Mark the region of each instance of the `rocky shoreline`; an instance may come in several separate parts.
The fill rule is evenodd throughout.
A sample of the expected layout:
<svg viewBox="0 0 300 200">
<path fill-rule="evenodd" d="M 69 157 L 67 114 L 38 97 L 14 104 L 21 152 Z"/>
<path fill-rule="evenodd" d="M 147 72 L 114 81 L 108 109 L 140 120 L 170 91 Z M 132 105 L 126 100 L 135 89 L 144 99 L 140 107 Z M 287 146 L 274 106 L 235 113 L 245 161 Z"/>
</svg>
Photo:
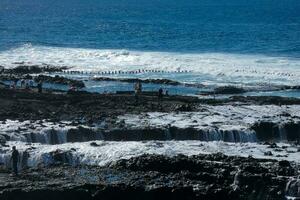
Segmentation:
<svg viewBox="0 0 300 200">
<path fill-rule="evenodd" d="M 0 199 L 6 200 L 17 199 L 118 199 L 122 198 L 129 199 L 283 199 L 288 195 L 299 197 L 297 181 L 299 160 L 300 122 L 300 99 L 270 96 L 238 96 L 246 91 L 240 88 L 230 87 L 216 88 L 214 94 L 236 94 L 228 98 L 200 98 L 192 96 L 166 95 L 160 100 L 155 92 L 142 92 L 137 99 L 131 92 L 122 92 L 102 94 L 83 91 L 71 91 L 44 89 L 43 93 L 38 93 L 34 87 L 30 89 L 11 89 L 4 85 L 0 85 Z M 58 76 L 52 76 L 46 73 L 59 72 L 68 68 L 57 68 L 49 66 L 21 66 L 14 69 L 1 69 L 0 81 L 26 78 L 64 85 L 72 85 L 80 88 L 85 86 L 84 81 Z M 22 172 L 19 177 L 9 176 L 9 149 L 13 145 L 20 146 L 22 158 Z M 163 79 L 144 80 L 136 79 L 113 79 L 101 77 L 96 81 L 118 81 L 129 82 L 142 81 L 155 84 L 180 85 L 180 82 Z M 93 160 L 97 163 L 104 159 L 110 160 L 110 155 L 96 153 L 102 146 L 108 153 L 122 144 L 121 149 L 128 154 L 118 155 L 115 151 L 114 160 L 103 165 L 91 164 Z M 238 153 L 225 154 L 229 147 L 235 149 L 230 144 L 239 144 Z M 35 160 L 34 167 L 28 165 L 28 159 L 34 160 L 37 153 L 41 163 Z M 82 162 L 85 153 L 89 153 L 89 157 L 92 161 L 87 164 Z M 214 145 L 223 145 L 222 153 L 214 152 Z M 255 156 L 255 145 L 264 143 L 264 146 L 257 150 L 259 156 Z M 141 155 L 142 149 L 138 152 L 139 148 L 144 148 L 152 154 Z M 186 153 L 193 148 L 194 154 Z M 186 155 L 181 155 L 185 146 Z M 188 141 L 201 141 L 199 144 Z M 199 150 L 209 154 L 203 155 Z M 38 152 L 41 148 L 46 152 Z M 287 146 L 284 142 L 292 145 Z"/>
<path fill-rule="evenodd" d="M 120 160 L 104 167 L 86 166 L 71 167 L 62 163 L 62 160 L 58 155 L 56 164 L 48 168 L 28 169 L 23 172 L 19 177 L 14 177 L 8 176 L 5 172 L 1 172 L 0 186 L 1 190 L 0 194 L 0 198 L 4 200 L 15 199 L 31 200 L 40 199 L 112 199 L 118 199 L 122 198 L 129 199 L 240 199 L 283 199 L 286 193 L 286 183 L 291 179 L 296 177 L 297 172 L 292 163 L 285 161 L 280 161 L 235 157 L 230 157 L 220 154 L 214 154 L 210 155 L 199 155 L 190 157 L 179 155 L 171 158 L 163 156 L 153 155 L 145 155 L 127 160 Z"/>
</svg>

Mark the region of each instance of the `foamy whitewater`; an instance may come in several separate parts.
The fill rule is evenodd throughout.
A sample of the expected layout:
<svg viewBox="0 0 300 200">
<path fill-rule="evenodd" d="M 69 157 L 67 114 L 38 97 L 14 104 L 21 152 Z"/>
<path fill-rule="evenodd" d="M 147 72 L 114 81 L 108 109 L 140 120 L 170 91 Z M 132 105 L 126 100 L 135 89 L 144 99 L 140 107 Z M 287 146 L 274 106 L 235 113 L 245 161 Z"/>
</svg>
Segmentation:
<svg viewBox="0 0 300 200">
<path fill-rule="evenodd" d="M 201 106 L 200 111 L 198 112 L 163 113 L 159 112 L 146 113 L 139 115 L 134 115 L 130 114 L 123 116 L 119 116 L 119 121 L 124 120 L 127 125 L 134 127 L 162 127 L 173 126 L 181 128 L 187 128 L 192 127 L 198 129 L 208 129 L 212 127 L 218 127 L 223 130 L 247 130 L 252 125 L 257 122 L 264 121 L 268 121 L 280 124 L 293 121 L 294 122 L 299 122 L 300 118 L 300 105 L 283 106 L 267 105 L 262 106 L 256 105 L 226 105 L 224 106 Z"/>
<path fill-rule="evenodd" d="M 174 74 L 170 75 L 158 75 L 158 77 L 163 77 L 180 80 L 186 82 L 199 82 L 203 84 L 274 84 L 295 85 L 300 84 L 300 59 L 288 57 L 276 57 L 261 55 L 233 54 L 231 53 L 182 53 L 178 52 L 174 53 L 162 52 L 115 50 L 72 48 L 37 46 L 26 45 L 0 52 L 0 65 L 7 67 L 13 67 L 22 63 L 30 65 L 39 64 L 48 64 L 58 66 L 64 66 L 73 67 L 69 70 L 96 72 L 103 71 L 116 71 L 120 70 L 127 71 L 140 70 L 191 71 L 190 74 L 174 76 Z"/>
<path fill-rule="evenodd" d="M 48 165 L 54 162 L 51 152 L 58 150 L 63 152 L 67 152 L 69 163 L 73 165 L 85 164 L 102 166 L 121 159 L 127 159 L 145 154 L 156 154 L 170 156 L 174 156 L 180 154 L 191 156 L 191 155 L 217 153 L 219 152 L 233 156 L 241 156 L 245 157 L 252 156 L 256 158 L 264 158 L 293 161 L 300 164 L 299 152 L 297 152 L 297 147 L 288 144 L 280 143 L 278 144 L 279 148 L 284 146 L 283 151 L 275 151 L 266 145 L 251 143 L 229 143 L 217 141 L 212 142 L 190 141 L 157 141 L 135 142 L 117 142 L 95 141 L 98 146 L 91 146 L 89 142 L 73 143 L 69 143 L 58 145 L 44 145 L 36 143 L 29 145 L 23 142 L 8 142 L 9 147 L 4 147 L 1 149 L 0 162 L 8 166 L 11 152 L 10 149 L 13 145 L 17 146 L 20 152 L 24 152 L 26 149 L 29 154 L 28 161 L 28 166 L 32 167 L 36 167 L 39 165 Z M 272 155 L 265 155 L 267 151 L 272 151 Z"/>
<path fill-rule="evenodd" d="M 235 131 L 239 133 L 240 142 L 257 142 L 255 131 L 251 129 L 254 124 L 261 121 L 273 123 L 283 127 L 285 123 L 299 123 L 300 119 L 300 105 L 283 106 L 269 105 L 244 105 L 206 106 L 202 105 L 199 109 L 199 111 L 195 112 L 165 113 L 161 112 L 143 113 L 138 115 L 130 114 L 119 116 L 116 120 L 114 126 L 104 120 L 96 122 L 92 127 L 86 126 L 80 126 L 95 131 L 100 130 L 97 135 L 100 140 L 104 138 L 101 132 L 106 130 L 109 125 L 111 129 L 118 128 L 118 124 L 122 124 L 124 130 L 129 129 L 140 129 L 159 128 L 168 130 L 169 127 L 175 127 L 185 129 L 190 128 L 207 131 L 207 141 L 223 140 L 220 136 L 220 131 Z M 8 120 L 4 121 L 0 121 L 0 139 L 4 136 L 9 140 L 16 141 L 30 142 L 33 134 L 36 142 L 47 144 L 51 144 L 53 139 L 53 131 L 57 137 L 57 143 L 68 143 L 67 134 L 70 129 L 76 129 L 77 126 L 67 121 L 55 123 L 44 120 L 36 121 L 29 121 Z M 281 142 L 286 141 L 286 135 L 282 129 Z M 234 139 L 229 141 L 235 141 Z"/>
</svg>

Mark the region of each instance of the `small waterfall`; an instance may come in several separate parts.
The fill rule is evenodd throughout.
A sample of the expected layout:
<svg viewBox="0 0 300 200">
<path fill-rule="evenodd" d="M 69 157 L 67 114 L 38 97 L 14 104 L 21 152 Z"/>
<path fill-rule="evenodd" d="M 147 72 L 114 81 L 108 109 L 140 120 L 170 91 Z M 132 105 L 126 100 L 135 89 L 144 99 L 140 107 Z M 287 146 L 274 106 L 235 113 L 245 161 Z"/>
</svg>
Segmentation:
<svg viewBox="0 0 300 200">
<path fill-rule="evenodd" d="M 19 171 L 21 171 L 26 168 L 28 167 L 29 152 L 25 150 L 26 151 L 19 151 L 18 168 Z M 12 168 L 11 155 L 11 151 L 7 151 L 4 153 L 1 152 L 0 157 L 0 165 L 6 166 L 5 167 L 6 169 L 10 169 Z"/>
<path fill-rule="evenodd" d="M 287 141 L 287 136 L 285 128 L 285 125 L 284 124 L 280 124 L 278 125 L 279 137 L 280 141 Z"/>
<path fill-rule="evenodd" d="M 9 152 L 1 152 L 0 157 L 0 166 L 2 165 L 7 169 L 11 168 L 11 165 Z"/>
<path fill-rule="evenodd" d="M 235 142 L 234 134 L 233 131 L 229 131 L 228 130 L 224 131 L 224 133 L 225 137 L 223 138 L 227 138 L 223 140 L 226 142 Z"/>
<path fill-rule="evenodd" d="M 189 140 L 212 141 L 239 142 L 256 142 L 257 140 L 255 131 L 250 129 L 232 130 L 225 130 L 215 127 L 205 127 L 204 129 L 190 128 L 169 127 L 138 129 L 131 129 L 117 128 L 109 130 L 96 129 L 83 127 L 79 127 L 75 128 L 61 128 L 57 129 L 51 128 L 43 129 L 39 132 L 24 133 L 12 134 L 9 139 L 13 141 L 21 141 L 30 143 L 53 144 L 61 144 L 69 142 L 83 142 L 95 140 L 99 140 L 118 141 L 122 140 L 127 141 L 156 140 Z"/>
<path fill-rule="evenodd" d="M 217 137 L 218 135 L 218 131 L 214 129 L 209 129 L 208 132 L 208 141 L 212 141 L 219 140 Z"/>
<path fill-rule="evenodd" d="M 51 144 L 62 144 L 67 142 L 67 134 L 69 130 L 70 129 L 56 129 L 50 128 L 52 129 L 43 129 L 42 131 L 38 132 L 34 132 L 22 134 L 11 134 L 9 138 L 10 141 L 21 141 L 31 143 Z"/>
<path fill-rule="evenodd" d="M 300 175 L 299 177 L 291 179 L 287 184 L 286 189 L 286 198 L 292 200 L 300 199 Z"/>
<path fill-rule="evenodd" d="M 102 131 L 100 131 L 96 133 L 96 140 L 104 140 L 104 136 Z"/>
<path fill-rule="evenodd" d="M 300 123 L 298 122 L 274 123 L 275 122 L 265 121 L 261 121 L 256 123 L 250 128 L 252 129 L 256 132 L 257 138 L 261 141 L 284 141 L 282 142 L 289 141 L 300 141 Z"/>
<path fill-rule="evenodd" d="M 14 133 L 14 134 L 9 135 L 9 140 L 14 141 L 21 141 L 25 142 L 28 141 L 26 135 L 18 134 Z"/>
<path fill-rule="evenodd" d="M 255 131 L 251 130 L 243 130 L 239 131 L 239 134 L 240 142 L 257 142 L 256 134 Z"/>
<path fill-rule="evenodd" d="M 251 130 L 225 130 L 214 128 L 210 128 L 212 129 L 198 130 L 198 139 L 201 141 L 216 141 L 235 142 L 256 142 L 257 140 L 255 131 Z M 190 138 L 185 138 L 188 139 Z"/>
<path fill-rule="evenodd" d="M 170 131 L 170 130 L 168 127 L 165 131 L 165 136 L 166 140 L 171 140 L 172 138 Z"/>
<path fill-rule="evenodd" d="M 42 132 L 26 134 L 26 142 L 33 143 L 52 144 L 61 144 L 67 142 L 66 137 L 67 130 L 61 129 L 58 130 L 54 129 L 46 129 L 44 130 L 40 131 Z"/>
<path fill-rule="evenodd" d="M 206 141 L 209 141 L 209 135 L 208 131 L 202 131 L 204 132 L 200 132 L 200 136 L 201 134 L 200 138 L 199 136 L 200 140 Z M 201 136 L 202 136 L 202 137 L 201 138 Z"/>
<path fill-rule="evenodd" d="M 68 129 L 62 129 L 57 132 L 57 133 L 59 144 L 62 144 L 67 142 L 67 135 Z"/>
<path fill-rule="evenodd" d="M 215 140 L 219 140 L 227 142 L 257 142 L 256 135 L 255 131 L 250 130 L 246 129 L 247 130 L 218 130 L 216 134 L 218 135 L 215 138 Z"/>
</svg>

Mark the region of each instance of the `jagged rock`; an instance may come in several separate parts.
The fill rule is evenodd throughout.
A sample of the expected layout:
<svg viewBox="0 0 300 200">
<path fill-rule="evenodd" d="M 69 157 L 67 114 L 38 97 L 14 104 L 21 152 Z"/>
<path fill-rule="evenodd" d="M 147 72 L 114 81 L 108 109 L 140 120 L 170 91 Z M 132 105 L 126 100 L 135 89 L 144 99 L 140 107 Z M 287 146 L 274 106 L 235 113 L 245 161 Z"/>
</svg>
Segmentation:
<svg viewBox="0 0 300 200">
<path fill-rule="evenodd" d="M 179 85 L 183 84 L 181 83 L 180 82 L 168 79 L 147 79 L 129 78 L 119 78 L 101 77 L 96 77 L 92 79 L 95 81 L 115 81 L 124 82 L 133 83 L 137 82 L 146 83 L 160 84 L 173 85 Z"/>
<path fill-rule="evenodd" d="M 43 199 L 50 199 L 55 198 L 56 200 L 73 199 L 89 199 L 93 200 L 100 199 L 177 199 L 270 199 L 283 199 L 285 194 L 285 187 L 287 183 L 287 177 L 295 176 L 296 173 L 284 176 L 277 176 L 279 165 L 277 161 L 271 160 L 263 160 L 251 158 L 233 157 L 226 156 L 222 154 L 186 156 L 180 155 L 173 157 L 167 157 L 160 155 L 144 155 L 126 160 L 120 160 L 103 167 L 81 165 L 76 167 L 61 165 L 69 159 L 66 152 L 59 150 L 52 153 L 57 164 L 49 167 L 34 169 L 27 169 L 23 171 L 21 176 L 15 178 L 2 173 L 0 181 L 0 199 L 6 200 L 11 199 L 29 199 L 33 200 L 40 199 L 44 195 Z M 297 181 L 293 180 L 288 183 L 287 193 L 294 196 L 297 195 L 298 188 Z"/>
<path fill-rule="evenodd" d="M 188 112 L 192 111 L 193 109 L 191 105 L 189 104 L 182 104 L 184 105 L 179 105 L 175 110 L 175 111 Z"/>
<path fill-rule="evenodd" d="M 63 163 L 70 164 L 72 160 L 72 155 L 70 151 L 65 151 L 58 149 L 52 152 L 50 152 L 50 155 L 53 159 L 54 163 Z"/>
<path fill-rule="evenodd" d="M 279 166 L 284 167 L 290 167 L 290 162 L 285 160 L 281 160 L 280 162 L 279 160 Z"/>
<path fill-rule="evenodd" d="M 67 133 L 67 142 L 79 142 L 90 141 L 100 139 L 100 135 L 95 132 L 94 130 L 87 128 L 85 128 L 81 126 L 77 127 L 79 128 L 74 128 L 69 130 Z"/>
<path fill-rule="evenodd" d="M 263 155 L 268 156 L 272 156 L 274 154 L 270 151 L 268 151 L 263 153 L 265 154 Z"/>
<path fill-rule="evenodd" d="M 50 83 L 61 84 L 70 85 L 74 86 L 78 88 L 84 88 L 85 86 L 84 82 L 79 80 L 70 79 L 65 77 L 59 76 L 57 75 L 53 77 L 52 76 L 40 75 L 36 77 L 35 76 L 35 81 L 37 82 L 41 81 Z"/>
<path fill-rule="evenodd" d="M 96 147 L 101 146 L 95 142 L 91 142 L 90 145 L 94 147 Z"/>
<path fill-rule="evenodd" d="M 65 67 L 57 67 L 44 65 L 38 66 L 40 65 L 20 65 L 16 67 L 11 69 L 7 69 L 6 72 L 7 73 L 24 74 L 36 74 L 46 72 L 61 72 L 63 70 L 68 69 Z"/>
<path fill-rule="evenodd" d="M 246 92 L 247 91 L 242 88 L 240 88 L 233 86 L 222 86 L 224 87 L 219 87 L 214 89 L 214 93 L 217 94 L 241 94 Z"/>
<path fill-rule="evenodd" d="M 272 143 L 267 147 L 272 148 L 278 148 L 278 145 L 276 143 Z"/>
</svg>

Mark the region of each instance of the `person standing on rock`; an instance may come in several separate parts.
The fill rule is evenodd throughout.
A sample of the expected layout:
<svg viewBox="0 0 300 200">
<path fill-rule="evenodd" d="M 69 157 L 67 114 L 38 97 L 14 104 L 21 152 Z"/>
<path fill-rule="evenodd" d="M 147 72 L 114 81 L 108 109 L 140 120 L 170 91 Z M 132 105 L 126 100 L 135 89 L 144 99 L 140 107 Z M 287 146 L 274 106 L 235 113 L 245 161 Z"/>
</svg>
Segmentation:
<svg viewBox="0 0 300 200">
<path fill-rule="evenodd" d="M 29 80 L 27 78 L 25 81 L 25 89 L 28 90 L 30 89 Z"/>
<path fill-rule="evenodd" d="M 158 91 L 158 97 L 159 101 L 161 101 L 163 97 L 163 89 L 161 87 Z"/>
<path fill-rule="evenodd" d="M 140 82 L 136 82 L 138 83 L 135 83 L 134 87 L 135 95 L 135 102 L 138 103 L 139 97 L 140 93 L 141 95 L 142 89 L 142 84 Z"/>
<path fill-rule="evenodd" d="M 11 158 L 12 164 L 13 172 L 17 177 L 18 173 L 18 167 L 19 153 L 15 146 L 13 146 L 12 149 L 12 154 Z"/>
<path fill-rule="evenodd" d="M 21 88 L 25 88 L 25 80 L 23 79 L 21 79 L 20 86 Z"/>
<path fill-rule="evenodd" d="M 11 89 L 16 89 L 16 86 L 15 81 L 11 81 L 10 88 Z"/>
<path fill-rule="evenodd" d="M 31 78 L 29 81 L 29 87 L 32 88 L 33 88 L 34 84 L 34 82 Z"/>
<path fill-rule="evenodd" d="M 39 81 L 37 85 L 38 91 L 38 93 L 42 93 L 42 81 Z"/>
<path fill-rule="evenodd" d="M 158 91 L 158 106 L 161 110 L 162 108 L 162 102 L 163 94 L 163 90 L 161 87 Z"/>
</svg>

